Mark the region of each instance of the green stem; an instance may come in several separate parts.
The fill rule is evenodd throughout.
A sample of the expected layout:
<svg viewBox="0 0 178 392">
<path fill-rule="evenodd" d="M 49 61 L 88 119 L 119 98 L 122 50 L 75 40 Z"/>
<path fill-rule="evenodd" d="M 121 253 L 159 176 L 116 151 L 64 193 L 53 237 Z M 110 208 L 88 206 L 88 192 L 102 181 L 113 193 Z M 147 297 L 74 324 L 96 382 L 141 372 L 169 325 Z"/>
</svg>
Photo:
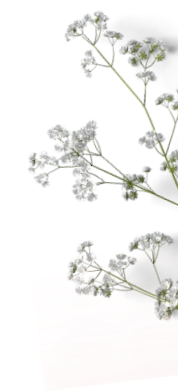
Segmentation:
<svg viewBox="0 0 178 392">
<path fill-rule="evenodd" d="M 172 141 L 174 134 L 178 119 L 178 116 L 177 119 L 175 121 L 173 129 L 171 135 L 168 145 L 166 150 L 166 154 L 167 156 L 170 146 L 170 145 Z"/>
<path fill-rule="evenodd" d="M 126 179 L 124 175 L 119 169 L 115 170 L 122 175 L 122 180 L 120 180 L 116 174 L 102 168 L 102 167 L 94 165 L 91 165 L 92 168 L 99 171 L 99 172 L 104 173 L 114 178 L 118 181 L 125 182 L 127 183 L 134 188 L 135 188 L 141 193 L 149 194 L 149 195 L 157 197 L 157 198 L 175 206 L 178 207 L 178 203 L 164 196 L 160 195 L 147 186 L 138 185 L 133 182 Z M 48 172 L 46 173 L 49 175 L 54 173 L 61 169 L 72 169 L 76 166 L 68 165 L 59 165 L 59 166 L 55 168 Z M 104 183 L 103 181 L 103 184 L 100 183 L 100 185 L 110 185 L 109 184 L 106 180 L 105 184 Z M 112 165 L 112 167 L 114 166 L 116 165 Z M 110 165 L 111 167 L 111 162 Z"/>
<path fill-rule="evenodd" d="M 147 84 L 145 82 L 144 84 L 144 106 L 146 106 L 146 88 Z"/>
<path fill-rule="evenodd" d="M 158 141 L 158 145 L 160 149 L 167 164 L 168 170 L 169 168 L 169 173 L 171 176 L 177 190 L 178 192 L 178 180 L 177 182 L 176 178 L 174 174 L 174 171 L 171 167 L 169 162 L 167 158 L 167 156 L 164 149 L 163 145 L 159 142 Z"/>
<path fill-rule="evenodd" d="M 133 185 L 139 189 L 144 190 L 144 191 L 153 195 L 164 200 L 173 204 L 177 206 L 178 206 L 178 203 L 175 202 L 160 195 L 149 189 L 143 188 L 138 185 Z M 105 170 L 98 167 L 94 165 L 93 166 L 93 167 L 110 175 L 114 177 L 119 179 L 119 180 L 127 182 L 122 178 L 121 178 L 118 176 Z M 105 183 L 101 183 L 100 185 L 101 185 Z"/>
<path fill-rule="evenodd" d="M 161 284 L 161 282 L 157 269 L 155 265 L 156 259 L 158 255 L 158 252 L 156 257 L 155 258 L 154 250 L 152 251 L 152 255 L 153 259 L 150 257 L 146 250 L 144 250 L 144 251 L 151 262 L 153 266 L 157 277 L 160 284 Z"/>
<path fill-rule="evenodd" d="M 135 291 L 140 294 L 144 295 L 149 298 L 155 299 L 157 298 L 155 294 L 150 291 L 143 289 L 143 288 L 136 285 L 135 284 L 130 282 L 126 279 L 121 278 L 120 276 L 116 275 L 111 272 L 106 270 L 100 266 L 102 269 L 102 271 L 99 271 L 101 276 L 101 272 L 105 272 L 105 273 L 110 275 L 114 277 L 117 280 L 125 283 L 129 286 L 133 288 L 133 291 Z M 98 267 L 94 267 L 97 269 L 89 270 L 88 271 L 87 273 L 91 272 L 96 272 L 96 270 L 98 270 Z"/>
</svg>

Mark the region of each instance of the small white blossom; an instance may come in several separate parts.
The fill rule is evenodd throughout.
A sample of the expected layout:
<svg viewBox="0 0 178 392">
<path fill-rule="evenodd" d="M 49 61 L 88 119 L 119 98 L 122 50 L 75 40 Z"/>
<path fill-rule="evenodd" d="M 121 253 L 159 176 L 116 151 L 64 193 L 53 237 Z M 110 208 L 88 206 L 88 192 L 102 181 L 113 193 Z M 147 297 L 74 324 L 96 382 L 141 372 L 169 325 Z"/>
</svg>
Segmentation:
<svg viewBox="0 0 178 392">
<path fill-rule="evenodd" d="M 116 254 L 116 259 L 111 259 L 109 262 L 109 268 L 114 271 L 116 271 L 122 275 L 124 270 L 130 265 L 134 265 L 136 263 L 136 259 L 125 255 L 126 254 L 118 254 L 117 256 Z"/>
<path fill-rule="evenodd" d="M 157 297 L 153 304 L 155 313 L 158 320 L 161 320 L 166 322 L 171 321 L 171 317 L 174 310 L 178 310 L 178 287 L 176 286 L 172 286 L 174 279 L 172 278 L 165 278 L 160 284 L 159 286 L 154 292 Z M 178 284 L 178 280 L 176 280 L 175 284 Z"/>
<path fill-rule="evenodd" d="M 95 203 L 95 202 L 98 198 L 98 194 L 92 192 L 96 192 L 96 191 L 98 188 L 97 182 L 88 177 L 89 175 L 88 173 L 87 177 L 84 178 L 84 174 L 82 178 L 76 178 L 76 180 L 74 180 L 74 182 L 71 187 L 71 193 L 73 194 L 74 198 L 74 199 L 78 201 L 78 203 L 85 203 L 86 201 L 90 203 Z"/>
<path fill-rule="evenodd" d="M 118 40 L 123 38 L 124 37 L 121 33 L 112 31 L 105 31 L 107 32 L 103 35 L 106 37 L 111 38 L 116 38 Z"/>
<path fill-rule="evenodd" d="M 155 59 L 159 62 L 165 59 L 166 56 L 164 51 L 160 51 L 155 57 Z"/>
<path fill-rule="evenodd" d="M 153 230 L 151 233 L 147 233 L 143 235 L 139 234 L 134 236 L 132 240 L 127 246 L 127 250 L 128 252 L 132 252 L 135 250 L 140 250 L 144 249 L 148 252 L 152 252 L 156 245 L 157 246 L 161 246 L 165 244 L 169 246 L 173 245 L 175 241 L 174 241 L 173 237 L 172 237 L 167 234 L 163 233 L 159 230 Z"/>
<path fill-rule="evenodd" d="M 154 105 L 155 107 L 160 106 L 161 106 L 166 109 L 167 109 L 167 104 L 168 106 L 176 100 L 175 95 L 173 93 L 165 92 L 166 91 L 163 92 L 156 97 L 154 99 Z"/>
<path fill-rule="evenodd" d="M 139 139 L 139 142 L 142 146 L 144 143 L 146 147 L 150 149 L 155 147 L 158 143 L 164 141 L 164 137 L 161 133 L 157 133 L 153 131 L 148 131 L 145 136 Z"/>
<path fill-rule="evenodd" d="M 62 139 L 62 140 L 69 137 L 69 133 L 65 128 L 60 125 L 57 125 L 54 127 L 49 130 L 48 129 L 48 134 L 50 138 L 54 140 L 58 140 Z"/>
<path fill-rule="evenodd" d="M 89 80 L 92 78 L 93 74 L 92 70 L 88 69 L 93 65 L 95 65 L 96 57 L 94 54 L 94 50 L 91 48 L 84 51 L 84 56 L 79 59 L 79 66 L 81 70 L 85 77 L 86 78 Z"/>
<path fill-rule="evenodd" d="M 48 175 L 47 173 L 40 173 L 39 175 L 35 177 L 36 181 L 42 185 L 44 187 L 46 187 L 48 184 L 49 186 Z"/>
<path fill-rule="evenodd" d="M 143 43 L 134 38 L 132 38 L 128 40 L 126 44 L 121 45 L 119 49 L 118 50 L 118 55 L 120 56 L 124 56 L 126 54 L 136 54 L 139 50 L 141 48 L 144 46 Z"/>
<path fill-rule="evenodd" d="M 144 82 L 148 82 L 149 80 L 154 81 L 156 80 L 156 77 L 154 73 L 149 71 L 147 71 L 145 72 L 137 73 L 136 75 L 139 79 L 143 79 Z"/>
<path fill-rule="evenodd" d="M 86 241 L 82 243 L 78 246 L 77 251 L 80 252 L 84 252 L 86 247 L 90 247 L 94 244 L 90 241 Z"/>
<path fill-rule="evenodd" d="M 173 174 L 174 173 L 176 174 L 178 171 L 178 150 L 176 150 L 172 152 L 168 157 L 169 165 Z M 160 170 L 165 171 L 168 169 L 168 165 L 166 161 L 162 162 L 160 166 Z"/>
<path fill-rule="evenodd" d="M 138 65 L 138 61 L 136 57 L 130 57 L 128 60 L 128 61 L 131 65 L 135 67 L 136 66 Z"/>
<path fill-rule="evenodd" d="M 99 28 L 99 30 L 106 30 L 107 28 L 107 24 L 106 22 L 110 19 L 102 12 L 99 11 L 94 13 L 94 18 L 92 18 L 92 22 L 94 25 L 95 26 Z"/>
</svg>

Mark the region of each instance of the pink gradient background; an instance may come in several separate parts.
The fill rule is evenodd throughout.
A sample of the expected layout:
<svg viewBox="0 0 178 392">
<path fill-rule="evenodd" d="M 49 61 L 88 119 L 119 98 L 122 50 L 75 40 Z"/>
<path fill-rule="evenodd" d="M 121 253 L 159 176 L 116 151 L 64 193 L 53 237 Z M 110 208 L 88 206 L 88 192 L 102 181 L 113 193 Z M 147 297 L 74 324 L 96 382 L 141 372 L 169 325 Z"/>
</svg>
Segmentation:
<svg viewBox="0 0 178 392">
<path fill-rule="evenodd" d="M 136 293 L 116 294 L 110 299 L 80 296 L 75 293 L 67 297 L 64 282 L 65 276 L 33 280 L 33 283 L 38 332 L 41 353 L 45 390 L 49 390 L 67 388 L 71 388 L 117 382 L 171 376 L 176 375 L 178 362 L 177 355 L 178 350 L 177 327 L 177 319 L 166 322 L 157 320 L 153 312 L 153 304 L 151 299 L 143 297 Z"/>
</svg>

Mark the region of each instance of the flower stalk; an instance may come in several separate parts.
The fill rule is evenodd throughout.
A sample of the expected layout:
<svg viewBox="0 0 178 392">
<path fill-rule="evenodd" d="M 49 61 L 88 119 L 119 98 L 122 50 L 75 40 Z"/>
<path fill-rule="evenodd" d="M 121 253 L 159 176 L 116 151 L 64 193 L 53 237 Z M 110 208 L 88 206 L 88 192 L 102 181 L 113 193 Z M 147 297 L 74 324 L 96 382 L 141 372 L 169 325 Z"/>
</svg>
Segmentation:
<svg viewBox="0 0 178 392">
<path fill-rule="evenodd" d="M 118 279 L 124 283 L 125 283 L 131 286 L 133 290 L 137 291 L 154 299 L 156 299 L 156 295 L 136 285 L 126 280 L 124 280 L 120 278 L 114 274 L 113 274 L 110 272 L 106 270 L 102 269 L 102 271 L 110 275 L 111 276 L 116 277 L 114 278 Z"/>
</svg>

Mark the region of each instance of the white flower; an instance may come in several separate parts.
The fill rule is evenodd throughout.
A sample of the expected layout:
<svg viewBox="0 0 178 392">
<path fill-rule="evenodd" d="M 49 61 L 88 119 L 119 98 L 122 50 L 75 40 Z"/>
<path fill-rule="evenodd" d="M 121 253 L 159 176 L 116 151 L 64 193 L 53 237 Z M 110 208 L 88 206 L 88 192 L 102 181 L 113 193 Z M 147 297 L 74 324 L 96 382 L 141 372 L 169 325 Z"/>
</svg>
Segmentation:
<svg viewBox="0 0 178 392">
<path fill-rule="evenodd" d="M 30 155 L 29 157 L 29 161 L 33 167 L 34 166 L 36 165 L 36 158 L 37 154 L 35 153 L 34 153 Z"/>
<path fill-rule="evenodd" d="M 94 18 L 92 19 L 92 23 L 101 30 L 107 29 L 107 25 L 106 22 L 110 19 L 102 12 L 99 11 L 94 13 Z"/>
<path fill-rule="evenodd" d="M 137 189 L 136 189 L 135 185 L 139 184 L 143 184 L 145 180 L 145 177 L 142 175 L 138 175 L 134 174 L 132 175 L 126 174 L 125 177 L 123 184 L 123 196 L 125 199 L 126 200 L 133 200 L 137 199 L 138 195 Z"/>
<path fill-rule="evenodd" d="M 81 20 L 80 18 L 81 26 L 85 29 L 89 26 L 88 22 L 89 22 L 91 16 L 91 12 L 85 12 L 87 13 L 83 14 Z"/>
<path fill-rule="evenodd" d="M 122 39 L 124 37 L 121 33 L 112 31 L 105 31 L 107 32 L 103 35 L 106 37 L 111 38 Z"/>
<path fill-rule="evenodd" d="M 96 184 L 92 182 L 92 181 L 85 178 L 83 178 L 81 179 L 76 181 L 76 182 L 73 187 L 73 192 L 78 200 L 85 200 L 92 201 L 97 199 L 97 195 L 94 193 L 96 186 Z"/>
<path fill-rule="evenodd" d="M 136 66 L 138 65 L 138 61 L 136 57 L 130 57 L 128 60 L 128 61 L 131 65 L 135 67 Z"/>
<path fill-rule="evenodd" d="M 173 287 L 173 283 L 172 279 L 165 279 L 165 280 L 161 282 L 161 286 L 156 290 L 157 299 L 156 306 L 156 312 L 159 319 L 169 319 L 174 311 L 178 309 L 178 290 L 177 281 L 175 285 Z"/>
<path fill-rule="evenodd" d="M 73 170 L 73 174 L 74 176 L 78 176 L 84 179 L 88 179 L 90 177 L 90 173 L 89 172 L 91 168 L 91 166 L 87 163 L 89 162 L 86 162 L 80 158 L 80 159 L 77 160 L 76 165 L 78 165 L 78 168 L 76 168 Z"/>
<path fill-rule="evenodd" d="M 120 51 L 123 54 L 128 53 L 134 55 L 134 57 L 129 59 L 129 62 L 134 66 L 138 64 L 139 60 L 138 54 L 139 56 L 141 52 L 140 51 L 143 45 L 141 42 L 134 40 L 130 40 L 125 47 L 122 47 Z"/>
<path fill-rule="evenodd" d="M 172 106 L 173 111 L 174 110 L 178 110 L 178 101 L 175 101 L 173 105 Z"/>
<path fill-rule="evenodd" d="M 148 131 L 145 136 L 139 139 L 139 142 L 142 146 L 144 143 L 146 147 L 150 149 L 155 147 L 158 143 L 164 141 L 164 137 L 161 133 L 157 133 L 153 131 Z"/>
<path fill-rule="evenodd" d="M 163 233 L 158 232 L 154 232 L 151 234 L 149 233 L 143 236 L 137 238 L 132 242 L 131 242 L 129 246 L 129 250 L 132 251 L 135 249 L 143 249 L 141 250 L 148 249 L 154 249 L 158 246 L 161 246 L 167 243 L 169 245 L 173 243 L 173 239 L 169 236 L 168 236 Z"/>
<path fill-rule="evenodd" d="M 173 281 L 170 279 L 165 279 L 161 284 L 161 288 L 163 291 L 166 290 L 170 289 L 172 287 Z"/>
<path fill-rule="evenodd" d="M 29 157 L 29 161 L 31 165 L 32 166 L 28 168 L 29 172 L 30 172 L 34 174 L 36 169 L 39 167 L 40 167 L 41 163 L 37 158 L 37 154 L 35 153 L 31 154 Z"/>
<path fill-rule="evenodd" d="M 157 98 L 155 102 L 157 106 L 158 105 L 159 105 L 165 102 L 165 101 L 170 102 L 172 102 L 174 100 L 174 96 L 171 94 L 163 93 L 165 94 L 163 94 Z"/>
<path fill-rule="evenodd" d="M 116 257 L 116 261 L 115 259 L 111 259 L 109 262 L 109 268 L 112 270 L 117 270 L 122 276 L 122 271 L 130 265 L 134 265 L 136 262 L 136 258 L 132 258 L 123 254 L 117 254 Z"/>
<path fill-rule="evenodd" d="M 130 200 L 134 200 L 138 198 L 138 193 L 136 189 L 137 188 L 133 188 L 133 190 L 123 190 L 123 194 L 122 194 L 125 200 L 128 201 L 130 198 Z"/>
<path fill-rule="evenodd" d="M 63 165 L 68 165 L 72 164 L 73 166 L 73 160 L 75 160 L 75 162 L 78 162 L 79 158 L 81 158 L 82 157 L 78 155 L 82 155 L 85 151 L 85 143 L 81 141 L 77 140 L 73 135 L 73 138 L 65 140 L 65 141 L 61 147 L 60 145 L 55 148 L 56 152 L 59 147 L 59 152 L 63 151 L 59 159 L 60 163 Z"/>
<path fill-rule="evenodd" d="M 163 41 L 162 40 L 158 40 L 154 38 L 147 38 L 143 41 L 148 45 L 149 51 L 151 53 L 157 52 L 159 51 L 155 58 L 158 62 L 163 60 L 165 57 L 165 53 L 164 53 L 167 49 Z"/>
<path fill-rule="evenodd" d="M 87 24 L 88 20 L 90 23 L 92 20 L 92 19 L 90 15 L 86 15 L 82 20 L 78 20 L 73 22 L 72 24 L 68 26 L 67 31 L 65 35 L 67 41 L 70 41 L 71 38 L 77 37 L 83 34 L 83 29 Z"/>
<path fill-rule="evenodd" d="M 138 54 L 137 55 L 140 61 L 142 61 L 147 60 L 149 55 L 149 51 L 147 49 L 143 49 L 141 47 L 138 51 Z"/>
<path fill-rule="evenodd" d="M 47 151 L 46 153 L 45 151 L 41 153 L 39 157 L 40 157 L 40 167 L 44 167 L 46 165 L 51 165 L 58 166 L 58 161 L 59 161 L 58 159 L 54 157 L 50 157 L 47 153 Z"/>
<path fill-rule="evenodd" d="M 143 168 L 143 172 L 149 173 L 152 169 L 150 167 L 146 166 L 144 167 Z"/>
<path fill-rule="evenodd" d="M 60 125 L 57 125 L 54 127 L 49 130 L 48 129 L 48 134 L 51 139 L 57 140 L 64 139 L 69 137 L 69 132 L 64 128 Z"/>
<path fill-rule="evenodd" d="M 169 165 L 173 173 L 176 173 L 178 170 L 178 150 L 176 150 L 172 152 L 168 157 Z M 160 170 L 165 171 L 167 170 L 168 166 L 167 162 L 165 161 L 163 162 L 162 162 L 160 166 Z"/>
<path fill-rule="evenodd" d="M 95 68 L 97 64 L 96 61 L 95 57 L 93 55 L 91 50 L 86 52 L 85 51 L 85 55 L 86 57 L 82 60 L 81 65 L 84 70 L 85 73 L 87 77 L 91 77 L 92 75 L 93 65 L 94 67 Z"/>
<path fill-rule="evenodd" d="M 86 201 L 89 203 L 95 203 L 98 199 L 98 194 L 96 193 L 88 192 L 80 193 L 82 192 L 77 192 L 77 190 L 73 188 L 72 189 L 71 193 L 73 194 L 75 200 L 79 203 L 86 203 Z"/>
<path fill-rule="evenodd" d="M 163 50 L 161 50 L 155 57 L 155 59 L 159 62 L 165 59 L 166 56 Z"/>
<path fill-rule="evenodd" d="M 69 139 L 65 140 L 64 145 L 64 152 L 68 154 L 68 153 L 73 155 L 77 153 L 79 154 L 83 154 L 85 151 L 85 145 L 83 141 L 79 141 L 75 136 L 75 135 L 76 134 L 72 135 L 71 139 Z"/>
<path fill-rule="evenodd" d="M 86 267 L 84 265 L 80 265 L 77 269 L 78 272 L 80 273 L 84 273 L 86 271 Z"/>
<path fill-rule="evenodd" d="M 169 316 L 167 310 L 167 304 L 163 302 L 163 303 L 160 304 L 156 303 L 156 308 L 155 308 L 158 318 L 160 319 L 164 318 L 162 319 L 168 320 L 169 318 Z"/>
<path fill-rule="evenodd" d="M 81 142 L 82 142 L 86 143 L 91 141 L 94 140 L 94 139 L 96 135 L 96 123 L 95 121 L 91 121 L 87 123 L 85 127 L 82 128 L 78 131 L 74 131 L 72 134 L 72 140 L 75 144 L 76 141 Z"/>
<path fill-rule="evenodd" d="M 76 257 L 71 257 L 73 258 L 69 259 L 67 266 L 68 269 L 67 274 L 67 280 L 73 282 L 75 277 L 80 275 L 81 278 L 82 275 L 82 280 L 84 279 L 84 275 L 88 272 L 85 272 L 86 269 L 86 271 L 90 268 L 91 262 L 86 263 L 85 260 L 85 256 L 84 254 L 80 254 Z M 78 273 L 79 275 L 77 275 Z"/>
<path fill-rule="evenodd" d="M 29 176 L 33 177 L 35 174 L 35 166 L 31 165 L 28 165 L 27 170 L 27 171 L 29 175 Z"/>
<path fill-rule="evenodd" d="M 77 296 L 78 297 L 85 296 L 98 297 L 99 289 L 99 287 L 103 284 L 99 281 L 95 282 L 91 284 L 88 284 L 85 282 L 84 281 L 80 283 L 80 279 L 78 279 L 78 281 L 74 286 L 75 293 Z"/>
<path fill-rule="evenodd" d="M 155 81 L 156 79 L 156 77 L 154 73 L 149 71 L 144 72 L 138 73 L 136 75 L 139 79 L 143 79 L 145 81 L 143 82 L 148 82 L 148 80 Z"/>
<path fill-rule="evenodd" d="M 59 141 L 57 142 L 55 142 L 53 146 L 54 152 L 59 155 L 62 154 L 64 147 L 64 143 Z"/>
<path fill-rule="evenodd" d="M 94 244 L 94 241 L 92 240 L 86 240 L 82 242 L 79 242 L 79 243 L 76 248 L 77 252 L 77 253 L 81 254 L 79 253 L 86 253 L 87 248 L 88 249 L 91 250 L 91 248 Z"/>
<path fill-rule="evenodd" d="M 124 46 L 120 48 L 120 53 L 122 54 L 126 54 L 128 51 L 128 47 L 126 46 Z"/>
<path fill-rule="evenodd" d="M 48 184 L 49 186 L 48 175 L 47 173 L 40 173 L 38 176 L 34 177 L 38 183 L 39 183 L 44 187 L 46 187 Z"/>
</svg>

